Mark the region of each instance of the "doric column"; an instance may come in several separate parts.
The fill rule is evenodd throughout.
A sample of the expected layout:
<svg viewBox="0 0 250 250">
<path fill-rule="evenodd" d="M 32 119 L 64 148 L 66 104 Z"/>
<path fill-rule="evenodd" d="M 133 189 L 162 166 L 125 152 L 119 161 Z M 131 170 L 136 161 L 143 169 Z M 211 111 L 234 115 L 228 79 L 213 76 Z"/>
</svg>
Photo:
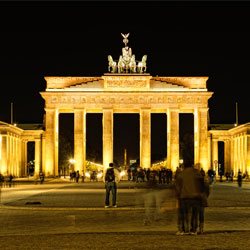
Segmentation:
<svg viewBox="0 0 250 250">
<path fill-rule="evenodd" d="M 103 164 L 104 168 L 107 168 L 110 162 L 113 162 L 113 110 L 111 109 L 103 109 L 103 151 Z"/>
<path fill-rule="evenodd" d="M 21 175 L 22 177 L 27 175 L 27 143 L 29 143 L 25 140 L 23 140 L 21 144 L 22 149 L 22 153 L 21 160 L 22 158 L 22 162 L 21 166 L 22 164 Z"/>
<path fill-rule="evenodd" d="M 35 176 L 39 176 L 39 174 L 41 170 L 41 139 L 35 139 L 35 165 L 34 174 Z"/>
<path fill-rule="evenodd" d="M 179 165 L 179 111 L 177 110 L 172 109 L 168 109 L 167 114 L 167 167 L 170 168 L 174 171 L 176 170 L 176 169 Z"/>
<path fill-rule="evenodd" d="M 194 155 L 195 160 L 194 164 L 200 164 L 200 165 L 203 169 L 207 169 L 208 167 L 208 142 L 207 144 L 208 136 L 208 132 L 207 134 L 208 126 L 208 109 L 206 108 L 197 108 L 199 109 L 195 109 L 194 116 L 194 130 L 195 136 L 194 134 L 195 142 L 195 157 Z"/>
<path fill-rule="evenodd" d="M 42 146 L 41 145 L 42 149 L 42 155 L 41 166 L 41 170 L 44 174 L 45 173 L 45 169 L 46 155 L 46 132 L 42 134 L 41 138 Z"/>
<path fill-rule="evenodd" d="M 230 142 L 229 140 L 225 140 L 224 143 L 224 172 L 229 172 L 230 170 L 230 151 L 231 153 L 230 146 Z"/>
<path fill-rule="evenodd" d="M 237 135 L 236 142 L 236 153 L 237 155 L 235 168 L 234 173 L 234 175 L 237 175 L 238 169 L 239 171 L 240 159 L 240 137 L 241 136 Z"/>
<path fill-rule="evenodd" d="M 13 155 L 14 157 L 13 150 L 13 134 L 11 133 L 9 133 L 8 138 L 8 147 L 7 145 L 8 151 L 8 173 L 14 175 L 13 168 L 14 170 L 13 161 Z"/>
<path fill-rule="evenodd" d="M 74 151 L 75 167 L 75 171 L 79 170 L 80 174 L 82 171 L 86 172 L 86 113 L 85 109 L 82 110 L 75 110 L 74 113 Z"/>
<path fill-rule="evenodd" d="M 18 152 L 19 154 L 18 149 L 18 138 L 16 134 L 13 139 L 14 139 L 14 156 L 15 154 L 14 163 L 14 172 L 13 172 L 15 176 L 19 176 L 19 156 Z"/>
<path fill-rule="evenodd" d="M 18 158 L 18 176 L 21 177 L 22 177 L 22 170 L 23 166 L 22 161 L 22 141 L 20 137 L 18 137 L 17 145 L 17 149 L 18 155 L 17 154 Z"/>
<path fill-rule="evenodd" d="M 45 109 L 46 111 L 46 120 L 45 124 L 46 128 L 46 147 L 45 145 L 46 155 L 44 165 L 45 175 L 48 176 L 54 176 L 58 175 L 58 111 L 54 109 Z"/>
<path fill-rule="evenodd" d="M 235 175 L 236 172 L 237 173 L 238 156 L 238 142 L 237 144 L 238 140 L 238 138 L 236 135 L 233 139 L 234 149 L 234 159 L 232 171 L 233 169 Z"/>
<path fill-rule="evenodd" d="M 0 173 L 3 173 L 1 174 L 6 175 L 7 173 L 7 134 L 5 133 L 0 135 L 0 144 L 1 148 L 0 153 L 0 164 L 1 162 L 0 169 Z"/>
<path fill-rule="evenodd" d="M 247 150 L 246 161 L 246 168 L 248 169 L 245 169 L 249 172 L 247 173 L 250 174 L 250 136 L 248 133 L 246 136 L 247 143 L 246 141 L 247 146 L 245 147 L 247 147 L 246 152 Z"/>
<path fill-rule="evenodd" d="M 239 147 L 240 155 L 239 170 L 240 168 L 241 172 L 244 172 L 244 167 L 245 169 L 244 163 L 245 165 L 244 156 L 244 136 L 242 132 L 240 135 L 240 143 Z"/>
<path fill-rule="evenodd" d="M 218 140 L 216 139 L 212 139 L 212 156 L 213 170 L 217 170 L 218 164 Z"/>
<path fill-rule="evenodd" d="M 230 163 L 229 170 L 230 172 L 233 168 L 234 164 L 234 160 L 235 156 L 234 155 L 234 137 L 231 137 L 230 142 Z"/>
<path fill-rule="evenodd" d="M 150 109 L 141 109 L 140 112 L 140 166 L 143 168 L 150 168 L 151 166 L 151 116 Z"/>
</svg>

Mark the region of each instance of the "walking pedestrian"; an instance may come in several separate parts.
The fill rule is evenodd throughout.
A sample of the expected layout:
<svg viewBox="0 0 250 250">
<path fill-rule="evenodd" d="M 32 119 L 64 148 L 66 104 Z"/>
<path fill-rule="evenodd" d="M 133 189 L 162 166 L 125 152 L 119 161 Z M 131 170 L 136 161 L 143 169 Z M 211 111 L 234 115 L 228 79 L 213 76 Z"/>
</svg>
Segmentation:
<svg viewBox="0 0 250 250">
<path fill-rule="evenodd" d="M 177 175 L 176 184 L 176 188 L 177 198 L 180 199 L 180 211 L 181 227 L 184 231 L 179 231 L 176 233 L 177 235 L 192 234 L 194 235 L 197 234 L 198 224 L 198 217 L 201 205 L 201 197 L 202 189 L 201 191 L 202 176 L 199 170 L 194 168 L 192 164 L 188 162 L 184 164 L 184 170 Z"/>
<path fill-rule="evenodd" d="M 110 206 L 110 193 L 112 193 L 112 205 L 113 207 L 117 207 L 117 183 L 119 183 L 120 179 L 120 175 L 118 169 L 114 168 L 114 164 L 113 163 L 109 163 L 109 167 L 107 169 L 105 174 L 104 175 L 104 179 L 106 192 L 105 201 L 105 208 L 109 208 Z"/>
</svg>

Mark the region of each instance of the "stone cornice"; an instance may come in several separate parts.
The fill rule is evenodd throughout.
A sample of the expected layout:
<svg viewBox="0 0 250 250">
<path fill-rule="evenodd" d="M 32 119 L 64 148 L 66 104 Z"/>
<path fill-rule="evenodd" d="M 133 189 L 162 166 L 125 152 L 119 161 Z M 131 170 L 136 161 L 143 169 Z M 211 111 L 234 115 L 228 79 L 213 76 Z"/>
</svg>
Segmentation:
<svg viewBox="0 0 250 250">
<path fill-rule="evenodd" d="M 47 89 L 61 89 L 76 85 L 87 84 L 85 83 L 102 80 L 102 78 L 100 77 L 80 77 L 64 76 L 60 77 L 52 76 L 46 76 L 48 77 L 44 77 L 47 83 Z"/>
<path fill-rule="evenodd" d="M 202 76 L 192 77 L 188 76 L 184 77 L 177 77 L 156 76 L 158 77 L 154 77 L 151 79 L 157 82 L 163 82 L 171 84 L 174 84 L 192 89 L 206 89 L 206 83 L 208 79 L 208 77 L 206 76 Z"/>
<path fill-rule="evenodd" d="M 100 91 L 146 91 L 150 90 L 154 91 L 156 90 L 167 91 L 178 90 L 176 91 L 197 90 L 201 90 L 206 91 L 206 83 L 209 77 L 171 77 L 161 76 L 153 77 L 148 74 L 143 75 L 139 74 L 106 74 L 100 77 L 79 77 L 65 76 L 59 77 L 51 76 L 45 77 L 47 84 L 46 91 L 57 91 L 57 90 L 74 92 L 81 91 L 89 91 L 93 90 Z"/>
</svg>

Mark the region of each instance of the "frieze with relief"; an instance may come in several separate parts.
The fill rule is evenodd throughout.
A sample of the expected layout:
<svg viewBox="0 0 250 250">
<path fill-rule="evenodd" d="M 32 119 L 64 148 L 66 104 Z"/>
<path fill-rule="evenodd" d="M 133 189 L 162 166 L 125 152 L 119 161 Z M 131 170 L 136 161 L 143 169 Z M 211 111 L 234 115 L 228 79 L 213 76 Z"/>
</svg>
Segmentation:
<svg viewBox="0 0 250 250">
<path fill-rule="evenodd" d="M 64 96 L 62 95 L 52 96 L 47 99 L 47 104 L 94 104 L 121 104 L 119 103 L 128 104 L 132 104 L 130 103 L 139 104 L 165 104 L 163 103 L 170 104 L 207 104 L 207 96 L 202 97 L 192 96 L 193 97 L 187 96 L 181 96 L 157 95 L 131 95 L 131 93 L 128 95 L 122 95 L 120 94 L 116 96 L 114 95 L 92 95 L 86 96 L 88 95 L 82 96 Z"/>
</svg>

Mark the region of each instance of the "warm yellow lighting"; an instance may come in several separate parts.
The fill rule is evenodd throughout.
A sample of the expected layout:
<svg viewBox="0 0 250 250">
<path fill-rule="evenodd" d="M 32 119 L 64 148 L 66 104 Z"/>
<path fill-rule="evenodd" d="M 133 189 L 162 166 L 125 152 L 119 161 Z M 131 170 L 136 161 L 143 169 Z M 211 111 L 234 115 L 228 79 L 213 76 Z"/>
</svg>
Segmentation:
<svg viewBox="0 0 250 250">
<path fill-rule="evenodd" d="M 74 164 L 76 162 L 75 159 L 69 159 L 70 164 Z"/>
<path fill-rule="evenodd" d="M 126 176 L 124 175 L 126 174 L 124 170 L 120 172 L 120 177 Z"/>
<path fill-rule="evenodd" d="M 100 178 L 102 178 L 103 174 L 102 172 L 98 172 L 97 175 L 98 180 Z"/>
<path fill-rule="evenodd" d="M 91 173 L 87 172 L 85 173 L 85 177 L 90 178 L 90 174 Z"/>
<path fill-rule="evenodd" d="M 2 158 L 2 136 L 0 134 L 0 161 Z"/>
</svg>

